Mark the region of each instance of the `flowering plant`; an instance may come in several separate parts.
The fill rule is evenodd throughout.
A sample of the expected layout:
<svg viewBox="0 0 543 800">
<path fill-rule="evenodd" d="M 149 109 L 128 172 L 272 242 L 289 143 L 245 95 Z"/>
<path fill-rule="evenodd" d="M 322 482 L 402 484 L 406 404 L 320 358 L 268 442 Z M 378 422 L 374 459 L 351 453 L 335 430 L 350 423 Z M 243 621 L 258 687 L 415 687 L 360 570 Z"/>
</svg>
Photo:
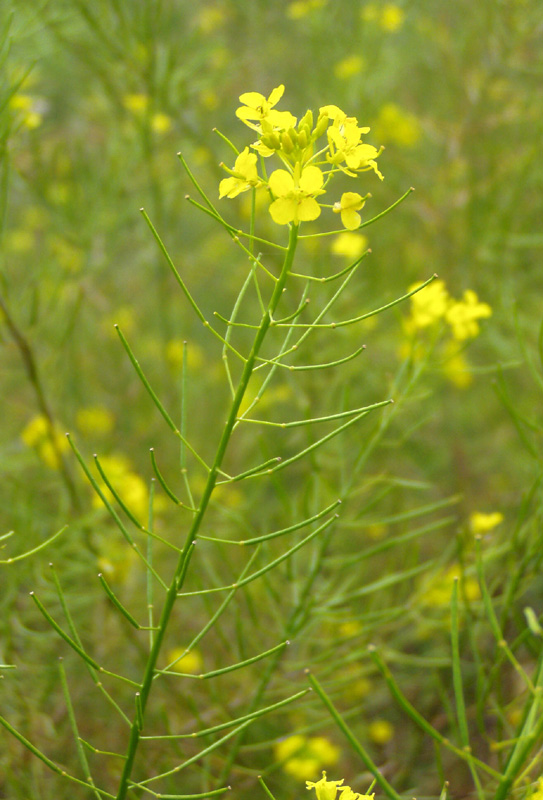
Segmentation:
<svg viewBox="0 0 543 800">
<path fill-rule="evenodd" d="M 252 188 L 266 188 L 270 198 L 269 211 L 274 222 L 281 225 L 316 220 L 325 206 L 341 216 L 343 226 L 349 230 L 355 230 L 362 224 L 359 212 L 370 194 L 363 196 L 357 192 L 345 192 L 331 205 L 316 199 L 322 197 L 334 175 L 341 173 L 356 179 L 361 173 L 371 170 L 382 180 L 376 160 L 383 150 L 362 141 L 362 136 L 370 131 L 370 127 L 360 127 L 356 117 L 350 117 L 335 105 L 322 106 L 316 115 L 309 109 L 299 121 L 291 112 L 274 109 L 285 91 L 282 85 L 272 91 L 268 98 L 257 92 L 244 93 L 239 98 L 243 104 L 236 112 L 237 117 L 258 134 L 258 139 L 240 153 L 230 141 L 237 154 L 233 169 L 220 164 L 230 175 L 219 183 L 219 197 L 233 198 Z M 268 178 L 264 159 L 274 156 L 281 162 L 281 167 L 273 170 Z M 257 152 L 261 158 L 261 175 L 257 166 Z M 318 142 L 325 137 L 325 142 Z"/>
</svg>

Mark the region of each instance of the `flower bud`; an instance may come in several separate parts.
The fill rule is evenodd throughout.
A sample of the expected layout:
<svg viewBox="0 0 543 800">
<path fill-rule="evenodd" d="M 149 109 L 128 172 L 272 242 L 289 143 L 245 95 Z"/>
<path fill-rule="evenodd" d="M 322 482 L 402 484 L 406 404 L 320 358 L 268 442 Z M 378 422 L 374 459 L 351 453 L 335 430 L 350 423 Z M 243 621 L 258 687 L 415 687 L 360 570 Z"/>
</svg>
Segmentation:
<svg viewBox="0 0 543 800">
<path fill-rule="evenodd" d="M 301 149 L 305 149 L 308 143 L 308 136 L 307 131 L 304 127 L 298 134 L 298 145 Z"/>
<path fill-rule="evenodd" d="M 329 117 L 325 114 L 321 116 L 320 115 L 318 121 L 313 134 L 315 139 L 317 139 L 324 134 L 327 129 L 329 124 Z"/>
<path fill-rule="evenodd" d="M 293 152 L 295 145 L 296 138 L 293 142 L 293 138 L 290 131 L 288 132 L 283 132 L 281 135 L 281 146 L 283 150 L 287 155 Z M 297 135 L 293 132 L 295 137 Z"/>
<path fill-rule="evenodd" d="M 303 116 L 298 125 L 298 132 L 307 127 L 311 132 L 313 125 L 313 114 L 311 110 L 308 110 L 304 116 Z"/>
</svg>

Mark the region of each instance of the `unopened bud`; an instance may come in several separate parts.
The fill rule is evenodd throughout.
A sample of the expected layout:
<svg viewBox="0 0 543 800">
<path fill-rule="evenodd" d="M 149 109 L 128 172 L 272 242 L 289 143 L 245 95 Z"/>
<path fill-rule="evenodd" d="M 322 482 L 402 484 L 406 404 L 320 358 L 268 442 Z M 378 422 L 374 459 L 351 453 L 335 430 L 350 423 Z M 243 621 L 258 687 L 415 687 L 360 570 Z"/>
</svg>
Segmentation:
<svg viewBox="0 0 543 800">
<path fill-rule="evenodd" d="M 319 117 L 317 124 L 314 131 L 314 138 L 317 139 L 324 134 L 327 129 L 329 124 L 329 120 L 328 116 L 324 114 Z"/>
<path fill-rule="evenodd" d="M 313 114 L 311 110 L 307 110 L 306 114 L 303 116 L 298 125 L 298 132 L 305 128 L 312 129 L 313 125 Z"/>
<path fill-rule="evenodd" d="M 283 132 L 281 135 L 281 146 L 284 152 L 288 154 L 292 153 L 294 149 L 294 143 L 289 133 Z"/>
</svg>

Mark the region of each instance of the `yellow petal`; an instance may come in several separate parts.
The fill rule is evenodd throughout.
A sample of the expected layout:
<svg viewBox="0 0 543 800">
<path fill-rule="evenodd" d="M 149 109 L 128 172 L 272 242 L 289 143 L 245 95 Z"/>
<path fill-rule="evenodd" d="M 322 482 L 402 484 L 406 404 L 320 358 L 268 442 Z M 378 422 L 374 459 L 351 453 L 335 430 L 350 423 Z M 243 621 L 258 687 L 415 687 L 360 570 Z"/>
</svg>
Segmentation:
<svg viewBox="0 0 543 800">
<path fill-rule="evenodd" d="M 273 172 L 270 176 L 268 184 L 271 191 L 277 197 L 283 197 L 294 189 L 294 182 L 290 173 L 285 170 L 279 169 Z"/>
<path fill-rule="evenodd" d="M 303 169 L 299 184 L 301 190 L 309 194 L 313 194 L 319 191 L 323 184 L 323 175 L 320 169 L 314 166 L 310 166 Z"/>
<path fill-rule="evenodd" d="M 278 224 L 287 224 L 295 219 L 297 208 L 296 200 L 292 198 L 279 198 L 270 205 L 269 210 L 273 220 Z"/>
<path fill-rule="evenodd" d="M 311 198 L 306 198 L 301 201 L 298 206 L 297 215 L 299 221 L 311 221 L 318 218 L 321 212 L 321 208 L 315 199 L 310 197 Z"/>
<path fill-rule="evenodd" d="M 268 99 L 268 104 L 272 107 L 276 105 L 283 95 L 285 89 L 284 85 L 281 85 L 272 90 Z"/>
<path fill-rule="evenodd" d="M 239 96 L 239 100 L 246 105 L 254 109 L 261 107 L 267 102 L 265 97 L 261 93 L 255 92 L 249 92 L 243 94 Z"/>
<path fill-rule="evenodd" d="M 361 222 L 361 218 L 359 214 L 355 211 L 351 209 L 342 210 L 341 215 L 342 222 L 345 228 L 349 230 L 355 230 L 360 226 Z"/>
</svg>

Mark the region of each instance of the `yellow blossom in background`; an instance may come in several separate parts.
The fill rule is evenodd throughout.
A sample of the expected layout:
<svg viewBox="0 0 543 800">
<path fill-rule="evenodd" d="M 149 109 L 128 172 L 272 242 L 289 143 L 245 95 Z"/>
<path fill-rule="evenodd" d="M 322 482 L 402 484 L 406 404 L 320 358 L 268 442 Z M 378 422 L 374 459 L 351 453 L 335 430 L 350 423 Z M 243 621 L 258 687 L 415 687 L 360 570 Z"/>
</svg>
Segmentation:
<svg viewBox="0 0 543 800">
<path fill-rule="evenodd" d="M 261 182 L 257 172 L 257 155 L 250 152 L 247 146 L 239 155 L 236 159 L 234 167 L 231 171 L 223 165 L 226 170 L 231 173 L 231 177 L 223 179 L 220 183 L 219 188 L 219 198 L 227 197 L 233 198 L 253 187 L 259 186 Z"/>
<path fill-rule="evenodd" d="M 340 636 L 346 638 L 350 638 L 357 635 L 362 629 L 362 625 L 358 621 L 352 620 L 354 621 L 348 621 L 340 624 L 339 628 L 339 632 Z"/>
<path fill-rule="evenodd" d="M 469 601 L 475 601 L 479 600 L 481 596 L 479 584 L 476 578 L 463 575 L 461 566 L 456 564 L 442 570 L 427 583 L 420 597 L 419 601 L 422 606 L 445 609 L 450 607 L 454 579 L 458 579 L 461 583 L 461 590 L 458 594 L 465 597 Z"/>
<path fill-rule="evenodd" d="M 123 583 L 136 574 L 137 563 L 139 559 L 134 550 L 127 545 L 125 541 L 120 541 L 117 539 L 105 538 L 99 541 L 98 548 L 100 554 L 97 559 L 97 566 L 99 570 L 103 574 L 106 581 L 111 582 Z"/>
<path fill-rule="evenodd" d="M 394 732 L 394 727 L 390 722 L 380 719 L 376 719 L 369 724 L 368 731 L 368 735 L 373 742 L 379 745 L 385 745 L 393 738 Z"/>
<path fill-rule="evenodd" d="M 400 29 L 404 23 L 405 13 L 401 7 L 392 3 L 387 3 L 383 8 L 380 16 L 379 23 L 383 30 L 393 33 Z"/>
<path fill-rule="evenodd" d="M 282 762 L 282 769 L 288 774 L 301 780 L 308 776 L 316 775 L 325 766 L 332 766 L 339 760 L 340 750 L 325 737 L 308 737 L 301 735 L 294 735 L 277 743 L 274 748 L 274 753 L 276 760 Z"/>
<path fill-rule="evenodd" d="M 340 80 L 348 80 L 361 72 L 365 65 L 364 60 L 360 55 L 352 55 L 346 57 L 334 65 L 334 76 Z"/>
<path fill-rule="evenodd" d="M 5 237 L 4 244 L 6 251 L 13 253 L 26 253 L 32 250 L 36 244 L 34 231 L 23 228 L 17 228 L 6 232 Z"/>
<path fill-rule="evenodd" d="M 416 116 L 402 109 L 394 103 L 389 103 L 381 107 L 376 121 L 373 127 L 375 135 L 379 141 L 385 142 L 393 142 L 401 146 L 409 148 L 415 146 L 420 139 L 422 133 L 419 121 Z"/>
<path fill-rule="evenodd" d="M 110 433 L 114 426 L 115 418 L 110 410 L 102 406 L 92 406 L 84 408 L 78 410 L 76 414 L 76 424 L 80 431 L 86 434 L 98 434 L 102 435 Z"/>
<path fill-rule="evenodd" d="M 14 94 L 9 101 L 9 106 L 18 116 L 21 121 L 23 126 L 31 130 L 40 126 L 43 120 L 43 116 L 39 109 L 44 104 L 34 98 L 26 94 Z"/>
<path fill-rule="evenodd" d="M 210 88 L 203 90 L 199 93 L 198 98 L 200 105 L 204 108 L 209 111 L 214 111 L 218 107 L 219 103 L 219 98 L 216 92 L 213 89 Z"/>
<path fill-rule="evenodd" d="M 543 776 L 538 781 L 535 789 L 531 795 L 530 793 L 529 800 L 543 800 Z"/>
<path fill-rule="evenodd" d="M 118 335 L 114 326 L 117 324 L 124 334 L 129 336 L 134 332 L 136 322 L 134 312 L 132 308 L 128 306 L 121 306 L 113 312 L 111 316 L 103 322 L 103 328 L 109 337 L 117 339 Z"/>
<path fill-rule="evenodd" d="M 56 235 L 52 235 L 47 238 L 47 243 L 51 253 L 56 262 L 64 269 L 69 272 L 76 273 L 80 271 L 84 264 L 85 255 L 83 250 L 64 238 Z"/>
<path fill-rule="evenodd" d="M 286 170 L 279 169 L 274 171 L 269 178 L 269 187 L 276 199 L 270 205 L 269 210 L 273 220 L 278 224 L 295 223 L 314 220 L 320 215 L 321 209 L 315 198 L 322 193 L 323 175 L 320 169 L 314 166 L 309 166 L 300 170 L 298 162 L 293 176 Z"/>
<path fill-rule="evenodd" d="M 473 512 L 469 518 L 469 522 L 470 528 L 473 534 L 480 534 L 487 533 L 492 530 L 503 521 L 504 518 L 502 513 L 498 512 L 485 513 L 481 512 Z"/>
<path fill-rule="evenodd" d="M 197 16 L 196 23 L 201 32 L 205 34 L 209 34 L 214 32 L 224 26 L 228 18 L 228 13 L 226 8 L 219 5 L 202 6 Z"/>
<path fill-rule="evenodd" d="M 172 129 L 173 123 L 171 117 L 164 113 L 159 112 L 154 114 L 151 119 L 151 129 L 156 133 L 166 133 Z"/>
<path fill-rule="evenodd" d="M 342 194 L 341 200 L 335 203 L 333 209 L 334 213 L 340 213 L 343 225 L 349 230 L 354 230 L 360 226 L 361 222 L 361 217 L 357 212 L 362 209 L 365 203 L 365 199 L 360 194 L 353 192 L 347 192 Z"/>
<path fill-rule="evenodd" d="M 200 674 L 203 669 L 203 658 L 199 651 L 195 649 L 187 653 L 184 648 L 176 648 L 168 651 L 166 656 L 167 664 L 173 664 L 170 669 L 181 673 L 196 674 Z"/>
<path fill-rule="evenodd" d="M 69 450 L 69 444 L 64 433 L 57 424 L 51 430 L 51 426 L 46 417 L 42 415 L 36 415 L 25 427 L 21 434 L 21 438 L 25 445 L 35 450 L 40 458 L 46 465 L 52 469 L 60 469 L 60 460 L 59 455 Z"/>
<path fill-rule="evenodd" d="M 450 304 L 450 298 L 443 280 L 435 280 L 423 289 L 415 294 L 410 298 L 411 306 L 411 315 L 409 321 L 414 328 L 425 328 L 436 323 L 444 317 Z M 418 283 L 410 286 L 408 291 L 412 291 L 422 284 Z"/>
<path fill-rule="evenodd" d="M 146 484 L 141 477 L 134 472 L 129 460 L 124 455 L 111 455 L 98 458 L 108 480 L 127 507 L 141 521 L 147 520 L 149 500 L 148 489 Z M 99 476 L 98 482 L 102 491 L 110 503 L 115 504 L 113 496 Z M 93 497 L 93 506 L 97 508 L 102 507 L 102 500 L 96 493 Z"/>
<path fill-rule="evenodd" d="M 368 241 L 367 237 L 361 234 L 346 231 L 339 234 L 333 241 L 330 249 L 332 254 L 340 256 L 344 256 L 351 259 L 359 258 L 366 250 L 368 246 Z"/>
<path fill-rule="evenodd" d="M 183 340 L 179 339 L 172 339 L 167 343 L 165 353 L 166 359 L 169 365 L 173 369 L 178 369 L 182 367 L 186 347 L 187 366 L 189 370 L 197 370 L 201 368 L 205 362 L 205 355 L 201 347 L 193 342 L 187 343 Z"/>
<path fill-rule="evenodd" d="M 446 313 L 446 319 L 451 327 L 454 338 L 460 341 L 477 336 L 479 332 L 479 326 L 477 320 L 490 317 L 492 313 L 492 309 L 488 304 L 479 302 L 477 294 L 471 290 L 466 290 L 462 301 L 453 302 L 449 307 Z"/>
<path fill-rule="evenodd" d="M 374 23 L 378 25 L 386 32 L 394 33 L 402 27 L 405 16 L 403 9 L 399 6 L 393 3 L 388 3 L 382 6 L 375 3 L 366 3 L 361 10 L 361 19 L 366 22 Z"/>
<path fill-rule="evenodd" d="M 321 8 L 325 5 L 326 0 L 294 0 L 294 2 L 290 2 L 287 7 L 286 12 L 287 17 L 291 19 L 300 19 L 308 15 L 312 11 Z"/>
<path fill-rule="evenodd" d="M 469 363 L 460 349 L 458 343 L 452 340 L 445 345 L 445 358 L 442 365 L 442 371 L 446 378 L 455 386 L 460 389 L 465 389 L 472 384 L 473 378 Z"/>
<path fill-rule="evenodd" d="M 143 93 L 131 93 L 124 96 L 122 101 L 125 108 L 129 111 L 135 114 L 141 114 L 145 113 L 149 105 L 149 96 Z"/>
</svg>

